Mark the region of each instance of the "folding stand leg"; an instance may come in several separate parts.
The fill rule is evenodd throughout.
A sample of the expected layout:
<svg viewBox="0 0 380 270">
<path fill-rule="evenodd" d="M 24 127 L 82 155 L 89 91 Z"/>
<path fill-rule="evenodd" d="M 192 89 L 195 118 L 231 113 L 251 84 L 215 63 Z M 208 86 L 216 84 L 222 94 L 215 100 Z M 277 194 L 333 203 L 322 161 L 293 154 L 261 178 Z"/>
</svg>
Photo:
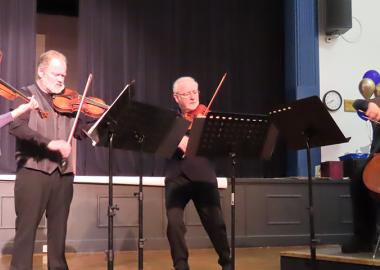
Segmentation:
<svg viewBox="0 0 380 270">
<path fill-rule="evenodd" d="M 140 168 L 139 177 L 139 192 L 134 194 L 134 195 L 138 197 L 138 220 L 139 226 L 138 224 L 139 230 L 138 228 L 139 233 L 138 246 L 138 270 L 142 270 L 143 268 L 143 255 L 144 243 L 145 239 L 143 237 L 143 151 L 144 135 L 136 135 L 136 137 L 137 141 L 140 146 L 139 157 Z"/>
<path fill-rule="evenodd" d="M 113 205 L 113 185 L 112 164 L 112 146 L 114 133 L 110 133 L 109 138 L 109 191 L 109 195 L 108 216 L 108 250 L 106 251 L 107 259 L 107 269 L 109 270 L 113 270 L 114 268 L 114 257 L 113 236 L 113 218 L 116 214 L 116 210 L 120 210 L 119 209 L 117 205 Z"/>
<path fill-rule="evenodd" d="M 235 182 L 235 178 L 236 154 L 234 153 L 230 153 L 230 156 L 232 165 L 231 186 L 231 262 L 232 270 L 235 270 Z"/>
<path fill-rule="evenodd" d="M 308 179 L 308 186 L 309 208 L 309 217 L 310 235 L 309 244 L 310 248 L 311 264 L 311 268 L 312 270 L 316 270 L 317 269 L 316 262 L 316 244 L 314 224 L 314 216 L 313 199 L 311 169 L 311 159 L 309 141 L 308 137 L 306 137 L 307 151 L 307 157 Z"/>
<path fill-rule="evenodd" d="M 143 269 L 143 250 L 144 246 L 143 229 L 143 180 L 142 175 L 140 175 L 139 180 L 139 189 L 138 196 L 139 204 L 139 230 L 138 249 L 138 269 L 141 270 Z"/>
<path fill-rule="evenodd" d="M 376 255 L 380 245 L 380 233 L 379 235 L 376 246 L 373 253 L 373 256 L 372 256 L 374 260 L 376 257 Z"/>
</svg>

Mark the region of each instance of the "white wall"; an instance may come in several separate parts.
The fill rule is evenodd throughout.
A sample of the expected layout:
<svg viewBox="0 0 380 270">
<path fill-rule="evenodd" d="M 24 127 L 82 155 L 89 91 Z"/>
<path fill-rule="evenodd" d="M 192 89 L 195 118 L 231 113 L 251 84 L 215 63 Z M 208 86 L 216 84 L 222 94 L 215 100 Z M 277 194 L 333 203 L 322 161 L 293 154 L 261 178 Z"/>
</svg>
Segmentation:
<svg viewBox="0 0 380 270">
<path fill-rule="evenodd" d="M 338 90 L 344 99 L 357 99 L 362 97 L 358 89 L 358 85 L 364 73 L 368 70 L 373 69 L 380 72 L 380 0 L 352 0 L 352 21 L 353 27 L 342 36 L 331 42 L 326 42 L 324 32 L 324 1 L 330 0 L 319 0 L 319 10 L 320 32 L 319 38 L 320 76 L 320 93 L 321 99 L 328 90 Z M 344 112 L 344 105 L 338 111 L 330 113 L 346 137 L 351 137 L 350 142 L 344 144 L 322 147 L 321 152 L 321 161 L 338 160 L 338 156 L 359 151 L 370 144 L 371 131 L 370 124 L 360 119 L 355 112 Z"/>
</svg>

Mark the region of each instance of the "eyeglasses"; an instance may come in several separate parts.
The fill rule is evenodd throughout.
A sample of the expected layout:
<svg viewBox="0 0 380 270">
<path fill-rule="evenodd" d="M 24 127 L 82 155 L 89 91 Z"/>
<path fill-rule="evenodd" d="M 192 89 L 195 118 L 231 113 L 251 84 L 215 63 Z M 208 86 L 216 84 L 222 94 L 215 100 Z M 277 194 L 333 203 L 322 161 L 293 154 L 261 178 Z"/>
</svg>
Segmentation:
<svg viewBox="0 0 380 270">
<path fill-rule="evenodd" d="M 198 90 L 192 90 L 184 93 L 180 93 L 176 92 L 173 94 L 187 98 L 191 96 L 189 95 L 193 95 L 191 94 L 195 95 L 200 93 L 200 91 Z"/>
</svg>

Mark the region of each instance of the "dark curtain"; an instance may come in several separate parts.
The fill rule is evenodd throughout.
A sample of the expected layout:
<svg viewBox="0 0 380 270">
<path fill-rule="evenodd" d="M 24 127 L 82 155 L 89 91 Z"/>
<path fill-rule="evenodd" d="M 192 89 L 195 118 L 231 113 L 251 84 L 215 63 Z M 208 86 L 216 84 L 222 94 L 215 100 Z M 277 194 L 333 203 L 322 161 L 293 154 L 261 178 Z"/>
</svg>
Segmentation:
<svg viewBox="0 0 380 270">
<path fill-rule="evenodd" d="M 0 67 L 0 77 L 14 86 L 18 88 L 33 83 L 34 79 L 35 55 L 36 48 L 35 43 L 35 30 L 36 4 L 36 0 L 0 0 L 0 48 L 4 54 L 2 63 Z M 0 130 L 0 144 L 1 148 L 0 165 L 0 173 L 9 173 L 15 171 L 15 167 L 14 150 L 15 152 L 14 138 L 8 134 L 8 127 L 5 127 Z M 0 114 L 9 111 L 11 103 L 3 98 L 0 98 Z"/>
<path fill-rule="evenodd" d="M 79 62 L 82 71 L 80 84 L 84 86 L 88 73 L 94 73 L 91 94 L 105 99 L 108 104 L 112 102 L 125 85 L 132 80 L 136 81 L 136 100 L 167 108 L 176 108 L 171 96 L 172 83 L 175 79 L 185 75 L 194 77 L 199 83 L 202 103 L 208 103 L 223 74 L 227 72 L 227 78 L 211 109 L 217 111 L 248 113 L 266 113 L 276 105 L 284 103 L 283 30 L 283 12 L 282 1 L 272 0 L 265 1 L 231 0 L 206 1 L 202 0 L 183 1 L 173 0 L 154 1 L 142 0 L 114 0 L 110 1 L 94 0 L 80 0 L 79 23 L 80 27 L 79 42 L 80 51 Z M 279 146 L 270 162 L 254 161 L 239 161 L 238 176 L 285 176 L 285 163 L 284 147 Z M 93 148 L 88 141 L 79 144 L 78 164 L 79 174 L 107 174 L 107 149 Z M 114 174 L 133 175 L 138 174 L 139 165 L 137 153 L 116 150 L 114 157 Z M 161 175 L 163 171 L 163 159 L 152 155 L 144 155 L 144 175 Z M 229 175 L 229 162 L 225 160 L 216 160 L 218 175 Z"/>
</svg>

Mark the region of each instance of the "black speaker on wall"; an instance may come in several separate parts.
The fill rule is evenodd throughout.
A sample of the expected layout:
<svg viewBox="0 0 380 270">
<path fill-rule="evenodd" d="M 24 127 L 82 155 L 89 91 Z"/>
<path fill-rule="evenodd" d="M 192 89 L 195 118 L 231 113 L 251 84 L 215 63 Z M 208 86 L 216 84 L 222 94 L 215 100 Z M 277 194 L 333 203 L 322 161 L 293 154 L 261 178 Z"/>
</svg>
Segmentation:
<svg viewBox="0 0 380 270">
<path fill-rule="evenodd" d="M 344 33 L 352 28 L 352 9 L 351 0 L 325 0 L 326 6 L 326 35 L 339 35 Z"/>
</svg>

